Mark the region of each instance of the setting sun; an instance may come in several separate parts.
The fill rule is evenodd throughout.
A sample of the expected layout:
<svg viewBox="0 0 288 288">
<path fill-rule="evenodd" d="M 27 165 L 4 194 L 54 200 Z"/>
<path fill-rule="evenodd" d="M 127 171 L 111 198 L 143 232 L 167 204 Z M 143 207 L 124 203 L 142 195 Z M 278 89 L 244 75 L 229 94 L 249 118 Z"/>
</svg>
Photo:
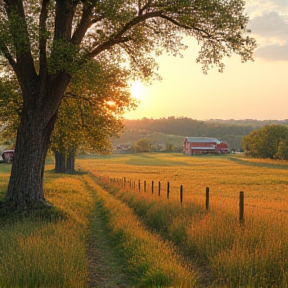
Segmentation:
<svg viewBox="0 0 288 288">
<path fill-rule="evenodd" d="M 144 91 L 145 90 L 144 86 L 141 82 L 137 81 L 135 83 L 134 81 L 131 85 L 130 92 L 131 90 L 131 96 L 136 99 L 141 101 L 143 99 Z"/>
</svg>

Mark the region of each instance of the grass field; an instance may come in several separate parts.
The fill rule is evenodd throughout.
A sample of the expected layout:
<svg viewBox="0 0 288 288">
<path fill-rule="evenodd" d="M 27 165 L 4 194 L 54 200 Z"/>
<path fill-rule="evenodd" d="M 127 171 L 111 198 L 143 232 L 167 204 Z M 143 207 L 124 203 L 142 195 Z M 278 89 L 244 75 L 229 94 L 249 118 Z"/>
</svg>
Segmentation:
<svg viewBox="0 0 288 288">
<path fill-rule="evenodd" d="M 121 179 L 125 177 L 127 181 L 141 181 L 141 186 L 146 180 L 147 190 L 151 190 L 152 180 L 156 186 L 160 180 L 163 187 L 161 191 L 164 191 L 168 181 L 170 184 L 170 195 L 179 198 L 179 193 L 180 185 L 183 185 L 184 201 L 193 201 L 198 199 L 204 203 L 206 186 L 210 188 L 211 200 L 214 204 L 225 205 L 238 205 L 239 192 L 244 190 L 246 206 L 250 205 L 254 208 L 265 209 L 288 210 L 288 163 L 271 161 L 273 160 L 248 159 L 242 156 L 205 156 L 191 157 L 180 154 L 172 154 L 168 153 L 158 154 L 121 155 L 102 157 L 92 160 L 87 161 L 79 160 L 78 163 L 82 169 L 92 169 L 101 174 L 114 178 Z M 264 214 L 268 211 L 263 210 Z"/>
<path fill-rule="evenodd" d="M 286 228 L 288 224 L 288 193 L 287 162 L 278 162 L 267 160 L 259 160 L 247 159 L 242 156 L 211 156 L 191 157 L 178 154 L 141 154 L 137 155 L 117 155 L 113 157 L 92 159 L 78 162 L 82 169 L 91 171 L 95 175 L 104 179 L 110 178 L 109 186 L 115 180 L 120 179 L 113 193 L 116 198 L 128 204 L 147 226 L 156 231 L 165 239 L 173 242 L 178 248 L 181 254 L 200 267 L 205 267 L 201 280 L 207 283 L 212 287 L 287 287 L 288 267 L 288 233 Z M 239 212 L 239 191 L 245 191 L 245 225 L 240 225 L 238 220 Z M 205 211 L 205 193 L 206 187 L 210 187 L 210 211 Z M 179 193 L 180 185 L 183 185 L 183 204 L 180 204 Z M 170 185 L 170 193 L 168 201 L 165 190 L 168 181 Z M 161 193 L 158 197 L 157 186 L 161 182 Z M 136 183 L 135 188 L 130 188 L 129 181 Z M 126 178 L 126 185 L 123 189 L 123 178 Z M 152 196 L 152 180 L 155 186 Z M 146 181 L 146 194 L 144 190 L 144 181 Z M 140 192 L 138 185 L 140 179 Z"/>
<path fill-rule="evenodd" d="M 48 201 L 57 207 L 63 216 L 51 220 L 34 217 L 30 217 L 23 219 L 9 219 L 0 223 L 0 288 L 32 287 L 84 287 L 87 279 L 86 242 L 88 233 L 87 228 L 89 223 L 88 216 L 93 205 L 92 198 L 90 192 L 86 190 L 80 176 L 59 176 L 47 171 L 45 178 L 46 182 L 45 187 L 46 197 Z M 4 197 L 7 187 L 11 166 L 5 164 L 0 164 L 0 198 Z M 53 167 L 47 166 L 48 171 Z"/>
<path fill-rule="evenodd" d="M 288 162 L 247 159 L 243 156 L 201 156 L 194 157 L 168 153 L 156 154 L 149 154 L 100 156 L 77 160 L 77 175 L 54 175 L 51 165 L 47 165 L 45 176 L 45 196 L 61 212 L 62 218 L 53 220 L 27 219 L 0 225 L 0 287 L 88 287 L 87 241 L 91 232 L 91 211 L 97 207 L 107 226 L 108 237 L 112 240 L 136 287 L 288 287 L 288 176 Z M 10 166 L 6 164 L 0 164 L 0 198 L 4 197 L 8 182 Z M 245 192 L 245 223 L 239 224 L 239 191 Z M 205 210 L 205 195 L 206 187 L 210 187 L 210 203 L 209 210 Z M 181 205 L 179 195 L 180 185 L 183 185 L 183 202 Z M 166 194 L 167 181 L 170 183 L 170 195 L 168 200 Z M 159 181 L 161 185 L 160 196 L 158 192 Z M 146 181 L 146 192 L 144 192 L 144 181 Z M 154 190 L 152 195 L 152 180 L 154 184 Z"/>
</svg>

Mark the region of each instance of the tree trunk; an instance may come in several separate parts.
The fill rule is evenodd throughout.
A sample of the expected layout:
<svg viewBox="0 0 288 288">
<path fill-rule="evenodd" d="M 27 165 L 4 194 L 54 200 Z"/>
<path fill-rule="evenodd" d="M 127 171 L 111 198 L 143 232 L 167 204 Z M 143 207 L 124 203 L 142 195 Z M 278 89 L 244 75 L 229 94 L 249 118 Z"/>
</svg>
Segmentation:
<svg viewBox="0 0 288 288">
<path fill-rule="evenodd" d="M 63 173 L 74 174 L 75 170 L 75 154 L 73 153 L 69 153 L 67 158 L 63 153 L 55 150 L 54 152 L 55 160 L 55 172 L 58 173 Z"/>
<path fill-rule="evenodd" d="M 54 150 L 55 164 L 55 173 L 66 173 L 66 159 L 65 155 L 58 151 Z"/>
<path fill-rule="evenodd" d="M 75 154 L 70 152 L 68 155 L 66 165 L 66 173 L 73 174 L 75 173 Z"/>
<path fill-rule="evenodd" d="M 5 205 L 7 209 L 14 211 L 16 210 L 21 211 L 28 209 L 32 209 L 36 206 L 42 206 L 47 204 L 44 196 L 43 185 L 43 179 L 45 160 L 48 148 L 50 136 L 53 129 L 56 118 L 56 115 L 50 119 L 49 123 L 42 130 L 41 120 L 35 116 L 34 120 L 31 112 L 30 114 L 28 123 L 25 123 L 24 119 L 21 119 L 21 122 L 17 132 L 17 137 L 15 151 L 7 195 L 2 202 L 2 206 Z"/>
<path fill-rule="evenodd" d="M 70 81 L 70 76 L 64 73 L 48 79 L 52 82 L 45 81 L 49 78 L 44 78 L 42 86 L 41 81 L 37 82 L 31 80 L 27 82 L 27 91 L 22 88 L 23 100 L 24 98 L 20 124 L 17 131 L 17 135 L 15 151 L 13 159 L 11 174 L 6 197 L 0 203 L 0 213 L 5 214 L 17 211 L 29 210 L 43 206 L 48 206 L 44 196 L 43 181 L 45 162 L 51 134 L 52 133 L 63 94 Z"/>
</svg>

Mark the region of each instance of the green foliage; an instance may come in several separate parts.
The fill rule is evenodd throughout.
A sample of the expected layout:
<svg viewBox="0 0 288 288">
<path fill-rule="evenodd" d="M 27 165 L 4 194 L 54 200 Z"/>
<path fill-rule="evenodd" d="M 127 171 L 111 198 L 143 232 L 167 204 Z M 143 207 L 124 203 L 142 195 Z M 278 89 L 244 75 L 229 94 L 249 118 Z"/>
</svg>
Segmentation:
<svg viewBox="0 0 288 288">
<path fill-rule="evenodd" d="M 279 159 L 284 160 L 288 160 L 288 137 L 287 137 L 284 139 L 280 140 L 278 147 L 277 153 L 276 154 L 276 158 Z"/>
<path fill-rule="evenodd" d="M 13 202 L 23 197 L 13 197 L 14 193 L 18 196 L 23 191 L 34 191 L 34 187 L 26 177 L 33 175 L 40 187 L 36 193 L 40 195 L 39 199 L 43 199 L 42 172 L 50 138 L 61 102 L 68 92 L 74 94 L 73 89 L 68 88 L 70 82 L 80 74 L 83 79 L 89 75 L 82 70 L 88 60 L 97 61 L 104 72 L 103 67 L 118 67 L 114 79 L 122 79 L 122 70 L 128 72 L 124 81 L 120 81 L 121 85 L 129 80 L 144 79 L 149 82 L 157 77 L 155 57 L 166 51 L 172 55 L 180 55 L 186 47 L 181 42 L 184 37 L 194 37 L 202 47 L 197 61 L 202 64 L 204 74 L 215 65 L 221 73 L 224 67 L 223 57 L 238 54 L 243 62 L 251 60 L 253 51 L 256 47 L 255 40 L 248 37 L 243 33 L 249 20 L 244 11 L 245 2 L 241 0 L 219 1 L 166 1 L 162 0 L 148 1 L 129 0 L 97 1 L 76 1 L 72 0 L 58 1 L 20 0 L 16 1 L 0 0 L 0 54 L 4 59 L 3 71 L 7 76 L 12 70 L 16 77 L 20 88 L 21 103 L 20 107 L 21 121 L 18 127 L 17 142 L 39 147 L 36 153 L 33 149 L 15 153 L 14 166 L 22 167 L 23 162 L 33 163 L 23 175 L 20 169 L 12 169 L 11 178 L 20 185 L 9 184 L 7 197 Z M 77 96 L 89 95 L 91 107 L 96 111 L 99 121 L 93 125 L 102 125 L 107 115 L 109 124 L 104 129 L 100 130 L 101 138 L 104 131 L 109 135 L 115 133 L 107 127 L 119 123 L 117 113 L 122 113 L 132 100 L 125 93 L 121 94 L 117 88 L 119 81 L 110 89 L 119 95 L 113 109 L 108 108 L 110 95 L 102 93 L 101 101 L 90 92 L 76 93 Z M 74 107 L 78 106 L 86 111 L 79 97 L 75 104 L 68 103 Z M 37 168 L 33 162 L 35 154 L 42 160 L 37 162 Z M 23 144 L 16 145 L 16 151 L 23 149 Z M 32 192 L 25 195 L 32 201 Z M 114 81 L 106 81 L 108 87 Z M 107 108 L 111 113 L 106 114 Z M 31 133 L 31 126 L 35 133 Z M 69 116 L 74 115 L 71 111 Z"/>
<path fill-rule="evenodd" d="M 79 65 L 80 67 L 83 60 L 83 56 L 79 52 L 79 48 L 71 43 L 61 40 L 56 40 L 58 41 L 54 41 L 53 52 L 53 57 L 50 57 L 48 63 L 48 70 L 50 74 L 56 74 L 61 71 L 64 70 L 68 72 L 66 73 L 73 74 L 79 69 Z"/>
<path fill-rule="evenodd" d="M 19 124 L 19 115 L 21 112 L 22 100 L 19 94 L 20 93 L 20 89 L 18 85 L 17 81 L 13 80 L 7 81 L 0 81 L 0 115 L 1 131 L 1 135 L 5 140 L 5 142 L 10 144 L 15 142 L 16 135 L 16 131 Z"/>
<path fill-rule="evenodd" d="M 157 119 L 149 118 L 144 118 L 136 120 L 124 120 L 125 131 L 124 135 L 118 140 L 114 141 L 121 144 L 133 141 L 133 142 L 139 139 L 143 138 L 143 134 L 150 139 L 152 144 L 157 143 L 170 143 L 181 149 L 183 148 L 183 138 L 188 136 L 203 137 L 214 137 L 227 143 L 231 149 L 235 149 L 239 150 L 241 148 L 242 138 L 258 127 L 265 125 L 256 121 L 246 125 L 246 121 L 237 122 L 216 120 L 200 121 L 186 117 L 179 117 L 169 116 L 171 117 Z M 157 135 L 159 135 L 159 139 L 155 139 Z M 138 133 L 138 139 L 135 137 Z M 176 135 L 173 137 L 170 135 Z M 119 142 L 122 140 L 123 138 L 123 142 Z"/>
<path fill-rule="evenodd" d="M 135 151 L 138 152 L 149 152 L 151 147 L 150 141 L 147 139 L 140 139 L 135 143 L 134 148 L 135 146 Z"/>
<path fill-rule="evenodd" d="M 50 72 L 65 71 L 72 73 L 76 72 L 81 55 L 91 58 L 98 56 L 103 50 L 108 55 L 116 55 L 122 61 L 127 61 L 127 56 L 131 66 L 135 72 L 148 76 L 154 74 L 155 60 L 148 55 L 153 51 L 158 55 L 164 50 L 174 55 L 180 55 L 185 46 L 181 42 L 183 35 L 195 37 L 202 46 L 197 62 L 203 63 L 203 72 L 207 72 L 211 66 L 216 65 L 221 72 L 225 66 L 222 62 L 223 57 L 235 53 L 240 55 L 243 61 L 252 60 L 252 52 L 256 46 L 255 41 L 243 35 L 243 30 L 249 21 L 244 12 L 244 1 L 239 0 L 227 1 L 165 1 L 161 0 L 153 1 L 120 1 L 51 1 L 47 4 L 36 1 L 20 1 L 19 7 L 12 2 L 0 8 L 0 37 L 1 41 L 0 52 L 8 59 L 8 54 L 13 57 L 23 49 L 31 49 L 34 61 L 38 61 L 41 49 L 44 47 L 49 54 Z M 122 57 L 123 52 L 127 55 Z"/>
<path fill-rule="evenodd" d="M 107 91 L 112 84 L 109 91 L 121 89 L 129 79 L 140 78 L 152 79 L 155 72 L 156 63 L 151 54 L 159 55 L 164 51 L 174 55 L 181 55 L 181 50 L 186 48 L 181 42 L 183 36 L 193 36 L 203 45 L 197 61 L 203 64 L 203 70 L 205 74 L 212 65 L 217 65 L 222 72 L 224 66 L 221 62 L 223 57 L 232 53 L 240 54 L 244 61 L 251 60 L 252 52 L 255 47 L 255 41 L 244 37 L 241 29 L 246 26 L 248 19 L 244 14 L 244 2 L 239 0 L 221 2 L 217 1 L 165 1 L 161 0 L 144 2 L 131 0 L 129 1 L 53 1 L 49 3 L 34 1 L 20 1 L 19 5 L 7 2 L 7 6 L 2 6 L 0 10 L 0 52 L 15 71 L 19 71 L 20 66 L 30 72 L 23 75 L 16 73 L 19 83 L 26 77 L 28 81 L 35 83 L 35 73 L 39 77 L 38 82 L 43 84 L 47 82 L 46 76 L 67 73 L 72 77 L 73 82 L 66 92 L 92 98 L 93 105 L 101 106 L 103 102 L 114 101 Z M 126 107 L 135 105 L 128 96 L 123 93 L 118 98 L 114 108 L 122 113 Z M 13 110 L 22 109 L 22 102 L 17 95 L 17 103 Z M 9 109 L 10 122 L 17 123 Z M 90 65 L 89 59 L 96 60 L 94 67 Z M 93 96 L 96 90 L 98 94 L 95 102 Z M 2 105 L 8 108 L 7 102 Z M 103 101 L 99 101 L 100 93 Z M 107 73 L 112 68 L 113 72 Z M 13 103 L 10 98 L 8 103 Z M 18 85 L 23 89 L 24 85 Z"/>
<path fill-rule="evenodd" d="M 71 153 L 74 157 L 80 150 L 85 151 L 92 151 L 95 153 L 108 154 L 112 151 L 111 137 L 116 136 L 122 131 L 122 115 L 126 110 L 133 109 L 136 105 L 128 90 L 127 79 L 129 73 L 124 69 L 120 69 L 115 65 L 93 61 L 87 61 L 81 70 L 76 74 L 68 88 L 60 107 L 54 131 L 50 140 L 50 148 L 59 152 L 66 156 Z M 15 140 L 17 127 L 19 123 L 19 118 L 22 108 L 22 100 L 20 94 L 20 90 L 16 81 L 0 81 L 0 103 L 2 107 L 0 111 L 0 118 L 3 123 L 2 137 Z"/>
<path fill-rule="evenodd" d="M 111 137 L 116 136 L 122 131 L 122 115 L 127 109 L 134 108 L 134 100 L 130 98 L 130 94 L 126 83 L 128 74 L 125 69 L 121 70 L 115 66 L 93 61 L 88 61 L 77 74 L 69 86 L 59 110 L 57 122 L 51 138 L 51 149 L 56 150 L 65 155 L 71 154 L 76 155 L 80 150 L 85 151 L 93 151 L 94 153 L 107 154 L 112 151 Z"/>
<path fill-rule="evenodd" d="M 250 134 L 243 138 L 243 147 L 246 154 L 258 158 L 271 158 L 271 159 L 275 158 L 286 159 L 287 142 L 288 134 L 288 129 L 286 126 L 278 125 L 266 125 L 260 129 L 252 131 Z"/>
</svg>

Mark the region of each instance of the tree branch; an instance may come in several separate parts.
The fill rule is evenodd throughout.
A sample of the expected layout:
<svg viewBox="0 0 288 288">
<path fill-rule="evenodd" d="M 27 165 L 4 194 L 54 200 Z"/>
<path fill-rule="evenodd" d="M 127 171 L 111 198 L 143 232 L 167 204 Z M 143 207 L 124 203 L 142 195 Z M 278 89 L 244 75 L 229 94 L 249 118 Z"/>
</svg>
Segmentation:
<svg viewBox="0 0 288 288">
<path fill-rule="evenodd" d="M 140 7 L 140 3 L 139 2 L 141 1 L 138 1 L 139 9 L 138 15 L 140 15 L 138 16 L 142 15 L 145 10 L 149 8 L 152 2 L 152 0 L 149 0 L 141 9 Z"/>
<path fill-rule="evenodd" d="M 40 73 L 39 71 L 40 76 L 47 72 L 47 64 L 46 47 L 47 41 L 46 32 L 47 34 L 46 27 L 46 22 L 48 14 L 47 6 L 50 1 L 51 0 L 43 0 L 42 4 L 42 8 L 40 13 L 39 30 L 39 42 L 40 60 L 39 58 Z"/>
<path fill-rule="evenodd" d="M 24 91 L 28 92 L 32 88 L 28 82 L 23 80 L 23 74 L 26 74 L 31 81 L 29 83 L 36 82 L 37 74 L 35 70 L 34 63 L 31 51 L 30 44 L 29 35 L 25 19 L 25 15 L 24 11 L 23 2 L 15 0 L 4 0 L 6 4 L 5 8 L 9 19 L 9 23 L 15 23 L 16 20 L 17 25 L 11 25 L 10 30 L 13 40 L 14 47 L 16 52 L 16 64 L 9 53 L 5 55 L 13 68 L 16 74 L 23 92 Z M 26 95 L 30 95 L 27 92 Z M 6 54 L 8 50 L 7 48 Z"/>
<path fill-rule="evenodd" d="M 85 35 L 85 34 L 92 23 L 91 20 L 91 15 L 93 8 L 93 6 L 88 3 L 87 5 L 86 1 L 83 5 L 84 5 L 80 22 L 74 33 L 72 37 L 72 43 L 77 45 L 80 44 Z"/>
<path fill-rule="evenodd" d="M 0 42 L 0 49 L 2 52 L 4 56 L 8 61 L 10 65 L 11 65 L 15 72 L 16 72 L 17 66 L 17 64 L 15 60 L 14 60 L 7 47 L 3 42 Z"/>
<path fill-rule="evenodd" d="M 67 1 L 60 0 L 56 0 L 56 10 L 55 23 L 54 40 L 59 40 L 59 39 L 67 41 L 67 42 L 71 40 L 72 24 L 75 11 L 75 10 L 77 3 L 72 0 L 65 0 Z"/>
<path fill-rule="evenodd" d="M 121 37 L 117 39 L 112 39 L 105 42 L 96 47 L 96 48 L 86 55 L 90 58 L 93 58 L 100 54 L 102 52 L 109 49 L 115 45 L 118 44 L 124 43 L 129 41 L 132 39 L 129 37 Z"/>
<path fill-rule="evenodd" d="M 91 102 L 91 98 L 89 97 L 81 96 L 77 94 L 70 92 L 65 92 L 63 96 L 63 100 L 65 98 L 77 99 L 81 100 L 86 101 L 89 103 Z"/>
<path fill-rule="evenodd" d="M 99 54 L 105 50 L 106 50 L 117 44 L 119 44 L 127 42 L 133 39 L 130 37 L 122 37 L 123 33 L 124 34 L 132 28 L 140 23 L 145 21 L 148 19 L 158 17 L 162 15 L 163 11 L 153 11 L 155 12 L 151 12 L 141 15 L 140 15 L 135 18 L 134 18 L 129 22 L 117 33 L 113 35 L 111 35 L 110 39 L 105 42 L 101 44 L 90 52 L 87 56 L 91 58 L 95 57 Z"/>
<path fill-rule="evenodd" d="M 195 30 L 201 33 L 203 38 L 211 38 L 211 35 L 206 31 L 197 27 L 193 26 L 189 26 L 181 23 L 170 17 L 166 15 L 163 14 L 159 17 L 167 20 L 177 26 L 183 28 L 187 30 Z"/>
</svg>

